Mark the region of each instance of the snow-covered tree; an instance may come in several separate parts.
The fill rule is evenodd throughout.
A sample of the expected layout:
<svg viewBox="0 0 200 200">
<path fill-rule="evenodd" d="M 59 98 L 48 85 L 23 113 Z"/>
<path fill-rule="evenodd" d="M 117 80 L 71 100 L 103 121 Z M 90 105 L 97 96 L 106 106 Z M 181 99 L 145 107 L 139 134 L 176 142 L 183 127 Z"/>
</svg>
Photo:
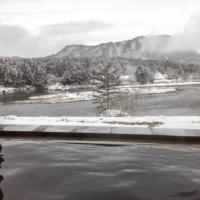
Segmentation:
<svg viewBox="0 0 200 200">
<path fill-rule="evenodd" d="M 23 80 L 25 85 L 31 85 L 32 83 L 32 74 L 30 64 L 29 66 L 26 62 L 21 68 L 22 72 L 22 78 Z"/>
<path fill-rule="evenodd" d="M 32 80 L 32 84 L 37 87 L 40 87 L 46 85 L 47 81 L 47 75 L 46 70 L 44 65 L 39 65 L 35 67 L 33 74 Z"/>
</svg>

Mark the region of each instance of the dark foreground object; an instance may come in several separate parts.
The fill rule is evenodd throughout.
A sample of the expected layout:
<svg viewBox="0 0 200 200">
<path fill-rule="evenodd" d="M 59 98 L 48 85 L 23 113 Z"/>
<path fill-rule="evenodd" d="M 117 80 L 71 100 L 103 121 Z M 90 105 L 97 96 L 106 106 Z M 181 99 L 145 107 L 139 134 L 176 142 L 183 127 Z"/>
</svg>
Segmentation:
<svg viewBox="0 0 200 200">
<path fill-rule="evenodd" d="M 4 179 L 2 175 L 0 173 L 0 200 L 3 200 L 3 193 L 1 189 L 1 183 L 3 180 Z M 3 156 L 0 154 L 0 168 L 1 168 L 1 163 L 4 162 Z M 1 144 L 0 145 L 0 152 L 1 154 L 1 152 L 3 148 Z"/>
<path fill-rule="evenodd" d="M 108 147 L 88 145 L 74 145 L 63 142 L 46 142 L 26 140 L 27 141 L 7 140 L 1 141 L 3 148 L 4 157 L 5 161 L 1 173 L 4 174 L 4 180 L 1 184 L 4 195 L 4 200 L 11 200 L 16 199 L 25 200 L 29 199 L 46 200 L 64 200 L 68 199 L 73 200 L 114 200 L 118 199 L 131 200 L 192 200 L 196 200 L 200 199 L 200 150 L 199 146 L 169 145 L 136 144 L 120 147 Z"/>
</svg>

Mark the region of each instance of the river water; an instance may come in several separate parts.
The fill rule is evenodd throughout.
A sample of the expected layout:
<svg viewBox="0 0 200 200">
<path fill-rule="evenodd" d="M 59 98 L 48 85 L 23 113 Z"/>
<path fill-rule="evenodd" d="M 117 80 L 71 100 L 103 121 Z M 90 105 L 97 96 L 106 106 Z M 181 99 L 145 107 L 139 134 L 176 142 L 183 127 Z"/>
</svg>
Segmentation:
<svg viewBox="0 0 200 200">
<path fill-rule="evenodd" d="M 73 102 L 69 103 L 49 104 L 12 104 L 12 102 L 19 100 L 27 100 L 29 96 L 34 96 L 48 94 L 53 94 L 47 91 L 41 90 L 34 92 L 21 92 L 10 94 L 3 96 L 0 95 L 0 102 L 2 103 L 0 106 L 0 115 L 2 116 L 6 115 L 29 116 L 89 116 L 93 116 L 97 114 L 97 110 L 95 109 L 95 105 L 90 101 Z M 200 86 L 183 86 L 178 88 L 180 90 L 172 93 L 158 94 L 146 95 L 142 95 L 139 102 L 138 108 L 135 113 L 136 116 L 147 116 L 145 115 L 154 116 L 158 115 L 175 116 L 186 116 L 190 115 L 198 116 L 200 113 Z"/>
<path fill-rule="evenodd" d="M 1 183 L 1 188 L 4 196 L 3 200 L 80 200 L 112 200 L 144 200 L 171 200 L 169 199 L 177 200 L 181 199 L 186 200 L 200 200 L 200 146 L 165 145 L 153 144 L 130 144 L 126 146 L 120 146 L 112 147 L 76 144 L 69 144 L 63 141 L 29 141 L 31 140 L 22 141 L 2 140 L 0 142 L 3 147 L 2 153 L 4 160 L 0 173 L 5 178 Z"/>
</svg>

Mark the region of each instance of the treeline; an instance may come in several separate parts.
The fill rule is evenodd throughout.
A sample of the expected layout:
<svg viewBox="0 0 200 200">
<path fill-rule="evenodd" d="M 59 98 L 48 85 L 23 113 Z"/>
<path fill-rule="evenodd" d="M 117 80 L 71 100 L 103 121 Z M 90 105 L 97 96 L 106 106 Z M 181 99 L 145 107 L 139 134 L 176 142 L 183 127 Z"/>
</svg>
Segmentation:
<svg viewBox="0 0 200 200">
<path fill-rule="evenodd" d="M 59 82 L 65 85 L 68 84 L 81 84 L 89 82 L 89 76 L 91 68 L 91 62 L 86 58 L 81 59 L 71 58 L 59 59 L 61 58 L 39 58 L 37 59 L 0 59 L 0 85 L 20 87 L 24 85 L 38 86 L 43 86 L 54 83 Z"/>
<path fill-rule="evenodd" d="M 188 63 L 173 62 L 168 60 L 158 61 L 153 60 L 149 60 L 142 64 L 141 63 L 139 64 L 135 73 L 136 80 L 142 84 L 148 83 L 153 83 L 155 78 L 154 76 L 156 72 L 160 72 L 161 74 L 166 75 L 168 79 L 178 79 L 187 80 L 190 74 L 198 73 L 199 75 L 200 71 L 200 67 L 198 64 Z"/>
<path fill-rule="evenodd" d="M 13 59 L 9 58 L 0 58 L 0 85 L 18 87 L 28 85 L 37 87 L 49 85 L 55 83 L 61 83 L 64 85 L 77 84 L 81 85 L 90 83 L 92 71 L 93 71 L 97 68 L 104 58 L 66 58 L 49 57 L 45 58 L 37 58 L 29 59 L 17 58 Z M 112 59 L 118 70 L 118 73 L 122 75 L 126 72 L 126 67 L 128 66 L 132 68 L 137 67 L 147 68 L 149 73 L 153 74 L 157 71 L 163 74 L 167 74 L 169 78 L 176 78 L 185 74 L 194 73 L 199 72 L 200 69 L 198 64 L 184 63 L 177 63 L 170 61 L 166 60 L 162 61 L 150 60 L 135 60 L 120 58 Z M 133 75 L 135 72 L 133 69 Z"/>
</svg>

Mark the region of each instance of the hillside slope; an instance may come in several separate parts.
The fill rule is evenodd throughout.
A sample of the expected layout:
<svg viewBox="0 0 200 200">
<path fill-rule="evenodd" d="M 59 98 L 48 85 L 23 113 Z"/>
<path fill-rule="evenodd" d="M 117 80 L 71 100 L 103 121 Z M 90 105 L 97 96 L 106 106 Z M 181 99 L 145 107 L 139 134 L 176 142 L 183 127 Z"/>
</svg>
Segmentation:
<svg viewBox="0 0 200 200">
<path fill-rule="evenodd" d="M 154 36 L 143 36 L 137 37 L 131 40 L 113 43 L 114 42 L 105 43 L 94 46 L 78 45 L 69 45 L 53 56 L 58 57 L 105 57 L 103 56 L 112 57 L 118 57 L 132 59 L 137 59 L 148 60 L 152 59 L 157 60 L 169 59 L 178 61 L 183 62 L 189 62 L 200 63 L 200 55 L 195 51 L 188 51 L 184 49 L 180 50 L 176 50 L 171 48 L 172 44 L 171 46 L 173 36 L 165 35 L 158 35 Z"/>
</svg>

